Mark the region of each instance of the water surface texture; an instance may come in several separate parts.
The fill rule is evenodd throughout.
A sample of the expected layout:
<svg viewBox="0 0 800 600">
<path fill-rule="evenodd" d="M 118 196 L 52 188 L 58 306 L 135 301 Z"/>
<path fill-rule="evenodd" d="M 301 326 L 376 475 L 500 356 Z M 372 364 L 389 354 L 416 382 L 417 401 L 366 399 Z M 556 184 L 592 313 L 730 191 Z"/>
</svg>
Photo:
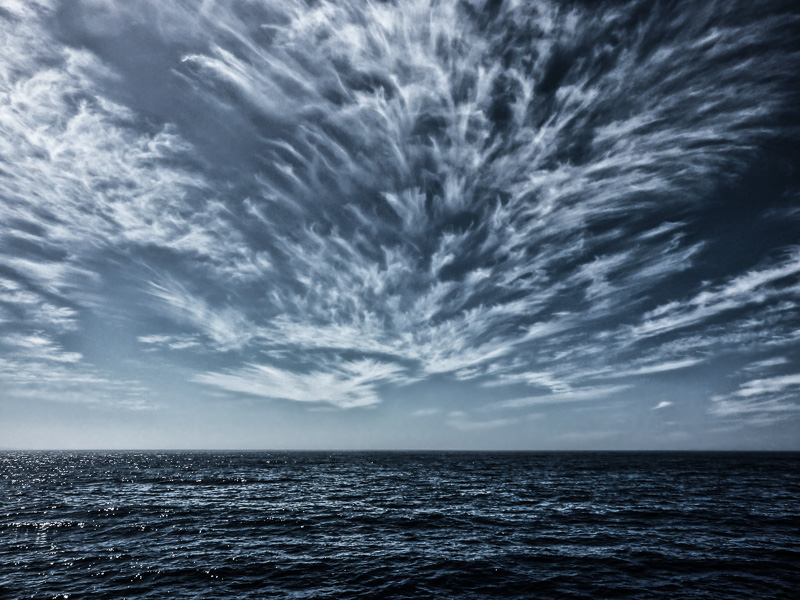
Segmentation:
<svg viewBox="0 0 800 600">
<path fill-rule="evenodd" d="M 8 452 L 0 454 L 0 594 L 4 598 L 374 598 L 615 598 L 790 598 L 799 589 L 800 539 L 800 455 L 752 453 L 500 453 L 272 452 L 250 453 L 176 452 Z"/>
</svg>

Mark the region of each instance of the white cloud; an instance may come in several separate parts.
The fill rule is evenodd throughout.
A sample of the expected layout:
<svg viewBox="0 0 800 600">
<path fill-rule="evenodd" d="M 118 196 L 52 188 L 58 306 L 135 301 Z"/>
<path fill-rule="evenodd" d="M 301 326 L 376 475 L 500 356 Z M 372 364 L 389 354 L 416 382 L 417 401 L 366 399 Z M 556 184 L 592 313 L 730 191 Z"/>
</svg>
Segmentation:
<svg viewBox="0 0 800 600">
<path fill-rule="evenodd" d="M 789 363 L 789 361 L 786 357 L 780 356 L 754 362 L 746 366 L 744 370 L 749 371 L 759 371 L 772 368 L 772 367 L 781 366 Z"/>
<path fill-rule="evenodd" d="M 437 408 L 424 408 L 413 411 L 410 416 L 419 417 L 423 417 L 432 416 L 437 414 L 441 412 L 441 410 Z"/>
<path fill-rule="evenodd" d="M 374 405 L 380 402 L 376 386 L 384 382 L 402 380 L 403 368 L 398 365 L 367 360 L 334 363 L 324 370 L 315 370 L 305 373 L 264 365 L 253 364 L 226 372 L 214 372 L 199 374 L 193 377 L 194 381 L 228 390 L 269 398 L 282 399 L 306 403 L 327 403 L 340 408 L 354 408 Z"/>
<path fill-rule="evenodd" d="M 171 320 L 170 332 L 138 336 L 144 347 L 228 352 L 239 367 L 197 375 L 197 381 L 231 391 L 346 407 L 377 404 L 379 385 L 447 374 L 491 385 L 524 385 L 552 392 L 506 401 L 510 407 L 602 398 L 627 389 L 624 385 L 584 386 L 581 377 L 630 377 L 686 369 L 707 360 L 718 345 L 793 345 L 791 329 L 799 289 L 785 281 L 800 274 L 800 251 L 639 314 L 673 274 L 691 268 L 706 242 L 688 240 L 691 216 L 704 209 L 706 194 L 782 128 L 780 116 L 792 108 L 798 58 L 770 40 L 780 37 L 781 25 L 765 13 L 743 23 L 733 18 L 738 5 L 719 2 L 651 12 L 635 35 L 626 31 L 624 5 L 598 12 L 549 2 L 503 4 L 495 22 L 478 28 L 463 4 L 414 0 L 403 5 L 285 2 L 248 18 L 224 2 L 189 8 L 179 3 L 75 4 L 81 35 L 129 41 L 133 27 L 157 38 L 141 81 L 99 44 L 63 44 L 51 32 L 52 4 L 6 3 L 18 20 L 3 21 L 4 55 L 0 62 L 0 221 L 11 224 L 0 240 L 0 262 L 16 279 L 0 280 L 2 317 L 54 341 L 36 346 L 33 336 L 11 342 L 38 360 L 78 362 L 81 355 L 58 350 L 58 334 L 78 331 L 88 293 L 109 294 L 99 264 L 148 272 L 151 316 L 134 305 L 125 316 L 149 333 L 147 318 Z M 632 344 L 702 326 L 742 308 L 753 309 L 750 321 L 691 334 L 631 359 Z M 507 68 L 495 59 L 499 48 L 507 50 L 510 23 L 529 32 L 536 51 Z M 256 353 L 303 355 L 305 372 L 251 362 Z M 569 57 L 584 48 L 559 85 L 545 89 L 559 52 Z M 667 33 L 652 53 L 645 34 L 654 29 Z M 171 106 L 146 111 L 169 88 Z M 8 249 L 20 240 L 35 248 L 30 255 Z M 236 141 L 214 140 L 215 123 Z M 182 113 L 189 107 L 202 117 L 192 124 Z M 346 361 L 352 354 L 377 357 L 371 362 Z M 770 314 L 767 303 L 796 302 Z"/>
<path fill-rule="evenodd" d="M 126 410 L 148 410 L 158 407 L 151 397 L 153 392 L 136 381 L 105 376 L 84 362 L 79 354 L 65 352 L 54 343 L 36 336 L 13 340 L 18 346 L 10 358 L 0 357 L 0 385 L 3 389 L 4 398 L 28 399 L 34 401 L 65 402 L 119 408 Z"/>
<path fill-rule="evenodd" d="M 624 377 L 653 374 L 666 372 L 683 369 L 697 365 L 705 361 L 702 359 L 683 359 L 652 364 L 648 364 L 628 370 L 618 370 L 608 373 L 607 377 Z"/>
<path fill-rule="evenodd" d="M 738 391 L 734 392 L 734 396 L 747 397 L 777 392 L 781 392 L 788 388 L 800 388 L 800 373 L 769 378 L 752 380 L 744 383 Z"/>
<path fill-rule="evenodd" d="M 82 354 L 75 352 L 70 352 L 66 351 L 56 343 L 41 332 L 27 335 L 21 334 L 8 335 L 2 340 L 2 344 L 11 347 L 14 355 L 18 357 L 25 357 L 26 359 L 51 361 L 59 363 L 75 363 L 82 360 Z"/>
<path fill-rule="evenodd" d="M 602 399 L 625 391 L 631 388 L 631 385 L 607 385 L 603 386 L 596 386 L 584 388 L 580 388 L 553 394 L 517 398 L 499 402 L 498 406 L 505 408 L 517 408 L 529 406 L 559 404 L 572 402 L 587 401 Z"/>
<path fill-rule="evenodd" d="M 52 328 L 58 331 L 74 330 L 77 326 L 77 311 L 68 306 L 59 306 L 54 304 L 39 293 L 33 291 L 12 280 L 0 277 L 0 302 L 21 313 L 25 321 L 29 326 L 37 328 Z"/>
<path fill-rule="evenodd" d="M 727 395 L 718 395 L 711 398 L 712 402 L 709 413 L 716 417 L 741 421 L 751 425 L 767 425 L 793 415 L 800 412 L 800 405 L 798 401 L 800 390 L 800 374 L 789 374 L 774 377 L 755 379 L 742 383 L 736 391 Z"/>
<path fill-rule="evenodd" d="M 642 323 L 633 329 L 633 335 L 638 338 L 646 337 L 690 326 L 724 312 L 750 305 L 764 303 L 768 298 L 793 293 L 793 289 L 785 290 L 777 286 L 769 287 L 783 279 L 797 276 L 800 272 L 800 251 L 796 247 L 788 257 L 778 264 L 759 269 L 755 269 L 736 277 L 721 285 L 702 292 L 685 302 L 674 301 L 656 308 L 645 315 Z"/>
<path fill-rule="evenodd" d="M 197 335 L 167 335 L 151 334 L 153 335 L 139 336 L 136 339 L 141 343 L 149 346 L 153 349 L 160 348 L 165 348 L 171 350 L 184 350 L 194 348 L 201 348 L 203 344 Z"/>
<path fill-rule="evenodd" d="M 446 421 L 447 425 L 461 431 L 469 432 L 494 429 L 511 425 L 519 421 L 514 419 L 502 418 L 487 420 L 475 420 L 471 418 L 463 411 L 451 411 L 448 415 Z"/>
<path fill-rule="evenodd" d="M 239 311 L 231 307 L 211 308 L 202 297 L 192 294 L 176 281 L 167 281 L 162 284 L 150 283 L 150 294 L 165 302 L 168 310 L 174 314 L 176 318 L 189 324 L 207 335 L 216 347 L 221 350 L 240 348 L 248 343 L 258 332 Z"/>
</svg>

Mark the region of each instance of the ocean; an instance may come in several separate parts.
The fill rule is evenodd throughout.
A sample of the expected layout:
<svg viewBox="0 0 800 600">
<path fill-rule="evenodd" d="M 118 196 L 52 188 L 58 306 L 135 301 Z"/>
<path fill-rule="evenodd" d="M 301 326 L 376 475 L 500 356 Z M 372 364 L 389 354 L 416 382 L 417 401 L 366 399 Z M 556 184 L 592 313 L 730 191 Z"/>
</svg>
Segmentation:
<svg viewBox="0 0 800 600">
<path fill-rule="evenodd" d="M 41 452 L 11 451 L 0 453 L 0 597 L 9 599 L 370 598 L 800 598 L 800 453 L 395 452 Z"/>
</svg>

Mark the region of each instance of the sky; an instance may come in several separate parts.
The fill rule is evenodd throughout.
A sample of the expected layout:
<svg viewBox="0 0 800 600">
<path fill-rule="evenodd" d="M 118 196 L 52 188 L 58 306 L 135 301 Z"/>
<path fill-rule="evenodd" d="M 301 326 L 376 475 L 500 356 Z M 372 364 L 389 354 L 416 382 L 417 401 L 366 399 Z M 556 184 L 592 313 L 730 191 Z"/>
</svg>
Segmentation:
<svg viewBox="0 0 800 600">
<path fill-rule="evenodd" d="M 153 0 L 0 0 L 0 448 L 485 449 L 800 449 L 800 8 L 795 1 L 501 1 Z"/>
</svg>

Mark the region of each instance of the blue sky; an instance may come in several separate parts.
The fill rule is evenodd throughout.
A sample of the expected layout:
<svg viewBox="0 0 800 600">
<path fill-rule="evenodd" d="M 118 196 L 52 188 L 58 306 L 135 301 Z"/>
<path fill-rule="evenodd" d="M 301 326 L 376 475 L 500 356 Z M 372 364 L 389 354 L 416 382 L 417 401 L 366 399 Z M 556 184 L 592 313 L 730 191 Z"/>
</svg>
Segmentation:
<svg viewBox="0 0 800 600">
<path fill-rule="evenodd" d="M 0 0 L 0 361 L 0 446 L 34 448 L 251 448 L 800 449 L 800 137 L 800 14 L 793 2 L 430 2 L 76 1 Z"/>
</svg>

